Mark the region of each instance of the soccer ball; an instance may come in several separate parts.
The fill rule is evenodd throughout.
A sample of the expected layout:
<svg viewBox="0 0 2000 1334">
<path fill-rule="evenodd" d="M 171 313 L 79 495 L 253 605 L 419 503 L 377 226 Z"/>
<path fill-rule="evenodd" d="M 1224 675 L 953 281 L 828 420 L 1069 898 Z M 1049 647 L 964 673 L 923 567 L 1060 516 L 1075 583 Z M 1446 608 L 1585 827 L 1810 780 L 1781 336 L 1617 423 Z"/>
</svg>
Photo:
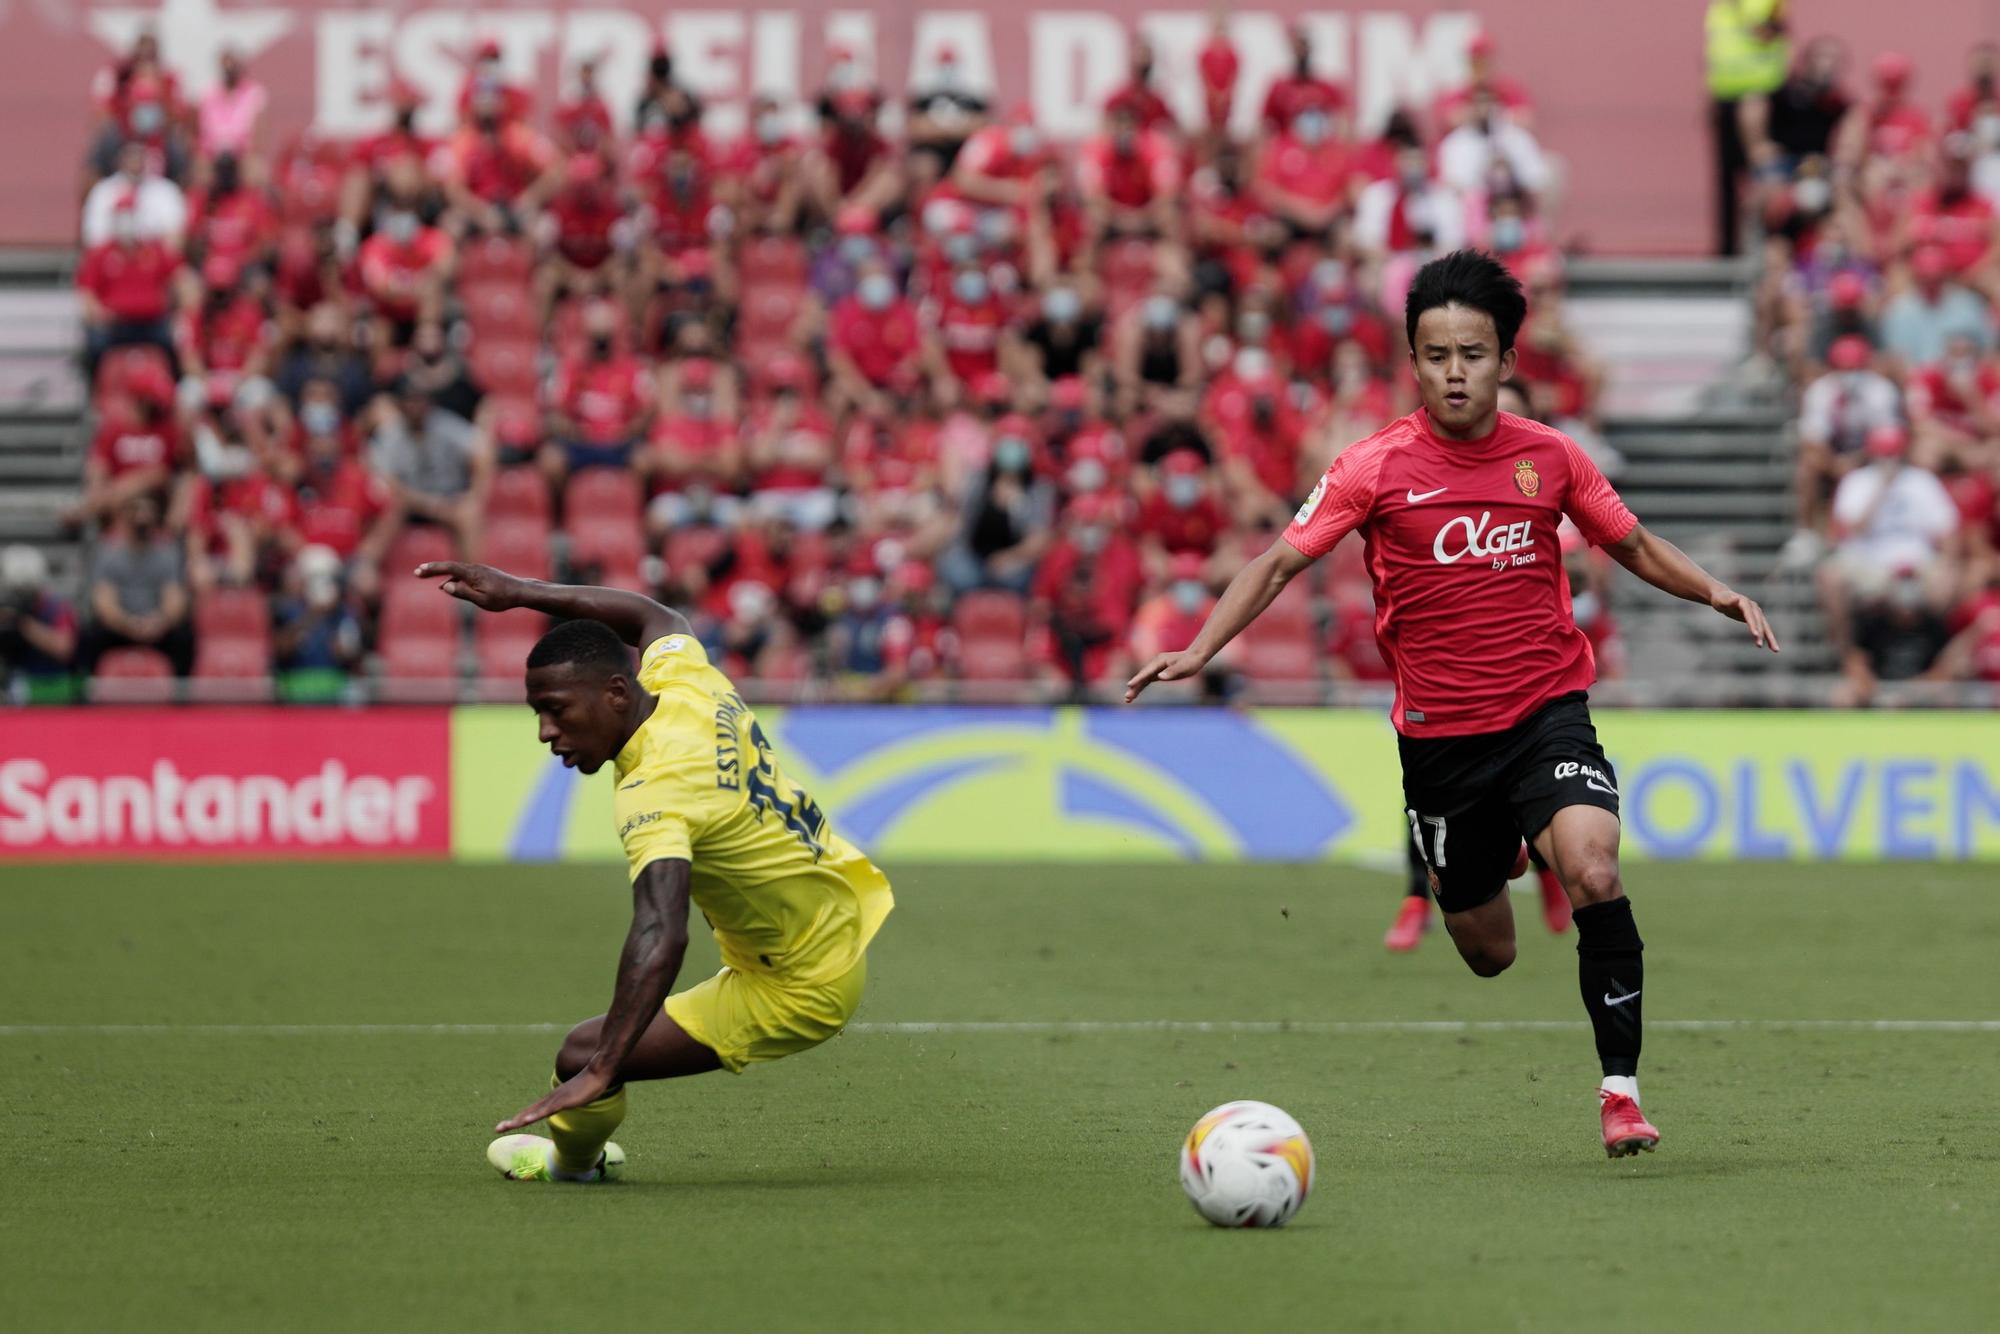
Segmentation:
<svg viewBox="0 0 2000 1334">
<path fill-rule="evenodd" d="M 1205 1114 L 1190 1131 L 1180 1155 L 1180 1183 L 1195 1209 L 1213 1225 L 1228 1227 L 1279 1227 L 1289 1221 L 1305 1201 L 1313 1182 L 1315 1155 L 1302 1127 L 1284 1111 L 1267 1103 L 1246 1100 L 1227 1103 Z"/>
</svg>

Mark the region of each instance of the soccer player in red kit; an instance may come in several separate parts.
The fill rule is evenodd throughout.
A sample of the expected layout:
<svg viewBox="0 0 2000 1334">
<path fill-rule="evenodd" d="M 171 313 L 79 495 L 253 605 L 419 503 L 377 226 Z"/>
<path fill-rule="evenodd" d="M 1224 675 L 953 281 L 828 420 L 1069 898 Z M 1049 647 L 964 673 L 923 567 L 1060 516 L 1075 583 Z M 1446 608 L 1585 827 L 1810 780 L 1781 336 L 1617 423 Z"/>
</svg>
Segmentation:
<svg viewBox="0 0 2000 1334">
<path fill-rule="evenodd" d="M 1378 641 L 1395 674 L 1394 712 L 1410 827 L 1431 872 L 1449 935 L 1475 974 L 1495 977 L 1515 960 L 1515 931 L 1505 885 L 1524 838 L 1555 867 L 1574 907 L 1581 989 L 1604 1075 L 1599 1097 L 1603 1144 L 1614 1158 L 1654 1148 L 1660 1135 L 1639 1110 L 1636 1071 L 1641 1045 L 1642 943 L 1619 874 L 1618 784 L 1593 729 L 1584 694 L 1595 676 L 1592 653 L 1569 613 L 1557 528 L 1565 514 L 1590 541 L 1649 584 L 1743 622 L 1759 646 L 1779 647 L 1760 608 L 1641 525 L 1574 441 L 1550 427 L 1497 410 L 1499 388 L 1515 369 L 1514 341 L 1527 311 L 1519 283 L 1498 260 L 1477 251 L 1457 251 L 1424 265 L 1407 291 L 1405 321 L 1422 407 L 1339 454 L 1279 540 L 1237 574 L 1189 648 L 1157 656 L 1127 684 L 1128 703 L 1153 681 L 1192 678 L 1300 573 L 1358 528 L 1375 591 Z"/>
</svg>

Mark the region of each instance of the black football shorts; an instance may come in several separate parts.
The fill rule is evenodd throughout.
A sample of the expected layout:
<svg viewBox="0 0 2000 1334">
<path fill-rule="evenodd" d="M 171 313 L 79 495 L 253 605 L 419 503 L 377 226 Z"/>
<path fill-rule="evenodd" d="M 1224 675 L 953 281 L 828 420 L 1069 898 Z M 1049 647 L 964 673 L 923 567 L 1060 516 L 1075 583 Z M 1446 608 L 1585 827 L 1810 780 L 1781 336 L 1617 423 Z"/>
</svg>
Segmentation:
<svg viewBox="0 0 2000 1334">
<path fill-rule="evenodd" d="M 1564 806 L 1588 805 L 1619 813 L 1617 779 L 1599 744 L 1583 692 L 1572 692 L 1548 701 L 1516 725 L 1502 732 L 1437 738 L 1398 737 L 1406 805 L 1412 837 L 1433 874 L 1435 895 L 1443 912 L 1464 912 L 1490 901 L 1503 890 L 1523 838 L 1531 842 Z"/>
</svg>

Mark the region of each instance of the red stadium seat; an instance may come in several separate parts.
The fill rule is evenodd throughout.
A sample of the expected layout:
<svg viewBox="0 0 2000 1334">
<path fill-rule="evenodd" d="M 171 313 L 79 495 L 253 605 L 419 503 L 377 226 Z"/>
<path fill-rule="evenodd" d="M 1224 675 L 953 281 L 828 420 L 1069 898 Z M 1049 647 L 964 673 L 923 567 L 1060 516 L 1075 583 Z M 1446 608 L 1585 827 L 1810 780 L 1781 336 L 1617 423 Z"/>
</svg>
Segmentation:
<svg viewBox="0 0 2000 1334">
<path fill-rule="evenodd" d="M 496 475 L 486 506 L 486 515 L 495 521 L 511 519 L 535 520 L 545 527 L 551 522 L 552 506 L 546 479 L 538 469 L 528 466 L 506 468 Z"/>
<path fill-rule="evenodd" d="M 1270 624 L 1260 617 L 1241 636 L 1236 667 L 1251 679 L 1271 681 L 1313 681 L 1319 678 L 1320 660 L 1311 626 L 1287 621 Z"/>
<path fill-rule="evenodd" d="M 424 524 L 407 527 L 392 543 L 385 562 L 387 568 L 396 577 L 405 577 L 419 565 L 431 561 L 445 561 L 457 559 L 459 555 L 455 537 L 443 528 Z"/>
<path fill-rule="evenodd" d="M 478 660 L 478 674 L 481 678 L 496 679 L 518 678 L 523 672 L 528 652 L 547 629 L 548 619 L 539 612 L 519 609 L 509 612 L 481 615 L 475 622 L 475 647 Z"/>
<path fill-rule="evenodd" d="M 998 590 L 980 590 L 967 593 L 958 600 L 953 613 L 953 623 L 962 638 L 969 642 L 975 639 L 1010 639 L 1019 643 L 1025 635 L 1026 617 L 1022 599 L 1015 594 Z"/>
<path fill-rule="evenodd" d="M 435 583 L 392 577 L 387 583 L 381 613 L 382 638 L 416 636 L 457 637 L 460 619 L 459 603 L 440 592 Z"/>
<path fill-rule="evenodd" d="M 267 641 L 269 633 L 269 606 L 263 594 L 253 589 L 218 588 L 200 597 L 195 608 L 195 624 L 198 641 L 205 646 L 211 639 L 232 638 L 262 642 Z"/>
<path fill-rule="evenodd" d="M 456 678 L 458 674 L 458 640 L 455 635 L 450 637 L 418 634 L 385 636 L 380 653 L 384 677 L 395 680 L 443 680 Z"/>
<path fill-rule="evenodd" d="M 99 659 L 94 674 L 98 679 L 128 681 L 171 679 L 173 675 L 172 663 L 164 654 L 157 650 L 140 646 L 125 646 L 106 650 Z"/>
<path fill-rule="evenodd" d="M 203 637 L 199 640 L 194 669 L 194 677 L 211 680 L 253 680 L 268 677 L 271 667 L 269 644 L 263 637 L 225 635 Z"/>
<path fill-rule="evenodd" d="M 519 451 L 528 452 L 539 446 L 544 436 L 544 416 L 532 393 L 512 392 L 490 396 L 492 429 L 497 440 L 502 446 Z"/>
<path fill-rule="evenodd" d="M 535 341 L 502 337 L 476 340 L 467 361 L 473 380 L 488 394 L 532 396 L 540 381 L 539 350 Z"/>
<path fill-rule="evenodd" d="M 579 519 L 604 518 L 615 520 L 630 519 L 636 521 L 642 508 L 640 486 L 636 475 L 618 468 L 599 467 L 586 469 L 570 478 L 565 495 L 565 512 L 573 528 Z"/>
<path fill-rule="evenodd" d="M 793 237 L 757 237 L 749 240 L 742 246 L 738 258 L 739 279 L 744 292 L 765 285 L 804 286 L 808 274 L 809 262 L 804 243 Z"/>
<path fill-rule="evenodd" d="M 526 285 L 511 281 L 490 281 L 461 287 L 460 300 L 475 338 L 509 338 L 532 339 L 537 335 L 540 321 L 531 290 Z"/>
<path fill-rule="evenodd" d="M 962 679 L 974 681 L 1008 681 L 1024 679 L 1028 674 L 1029 658 L 1024 645 L 1020 640 L 963 638 L 961 642 L 958 657 L 958 674 Z"/>
<path fill-rule="evenodd" d="M 781 341 L 788 338 L 807 300 L 807 293 L 802 289 L 779 287 L 767 287 L 745 295 L 740 307 L 737 335 L 740 344 Z"/>
<path fill-rule="evenodd" d="M 505 237 L 487 237 L 469 242 L 460 253 L 458 267 L 458 281 L 461 289 L 489 282 L 508 282 L 527 284 L 533 268 L 533 252 L 525 242 Z"/>
<path fill-rule="evenodd" d="M 1126 239 L 1104 247 L 1100 270 L 1106 296 L 1107 316 L 1114 319 L 1151 292 L 1155 282 L 1157 265 L 1153 242 L 1137 239 Z"/>
<path fill-rule="evenodd" d="M 730 544 L 729 536 L 723 529 L 706 526 L 675 528 L 665 539 L 663 555 L 669 576 L 677 578 L 694 568 L 706 569 L 713 566 Z"/>
<path fill-rule="evenodd" d="M 164 349 L 147 344 L 117 347 L 107 351 L 99 363 L 94 391 L 94 404 L 101 410 L 108 399 L 131 392 L 136 384 L 149 384 L 166 388 L 166 402 L 171 403 L 174 383 L 170 370 L 170 363 Z"/>
<path fill-rule="evenodd" d="M 524 578 L 549 579 L 552 570 L 550 529 L 544 519 L 514 517 L 496 520 L 486 531 L 482 544 L 481 560 Z"/>
</svg>

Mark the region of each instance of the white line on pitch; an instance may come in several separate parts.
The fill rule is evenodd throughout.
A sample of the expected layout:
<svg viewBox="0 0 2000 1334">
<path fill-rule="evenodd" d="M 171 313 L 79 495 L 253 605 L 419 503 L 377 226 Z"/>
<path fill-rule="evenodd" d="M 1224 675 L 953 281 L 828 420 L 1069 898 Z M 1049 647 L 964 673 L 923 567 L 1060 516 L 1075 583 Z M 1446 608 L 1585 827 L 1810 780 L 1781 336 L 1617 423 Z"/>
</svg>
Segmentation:
<svg viewBox="0 0 2000 1334">
<path fill-rule="evenodd" d="M 847 1026 L 852 1035 L 1079 1035 L 1136 1033 L 1255 1035 L 1460 1034 L 1586 1030 L 1585 1020 L 1364 1020 L 1342 1021 L 1288 1020 L 1165 1020 L 865 1021 Z M 507 1036 L 564 1033 L 571 1025 L 559 1023 L 222 1024 L 0 1024 L 0 1037 L 81 1035 L 86 1036 L 375 1036 L 434 1035 Z M 1781 1019 L 1726 1018 L 1722 1019 L 1655 1019 L 1645 1025 L 1653 1031 L 1680 1032 L 1750 1031 L 1943 1032 L 2000 1033 L 2000 1019 Z"/>
</svg>

